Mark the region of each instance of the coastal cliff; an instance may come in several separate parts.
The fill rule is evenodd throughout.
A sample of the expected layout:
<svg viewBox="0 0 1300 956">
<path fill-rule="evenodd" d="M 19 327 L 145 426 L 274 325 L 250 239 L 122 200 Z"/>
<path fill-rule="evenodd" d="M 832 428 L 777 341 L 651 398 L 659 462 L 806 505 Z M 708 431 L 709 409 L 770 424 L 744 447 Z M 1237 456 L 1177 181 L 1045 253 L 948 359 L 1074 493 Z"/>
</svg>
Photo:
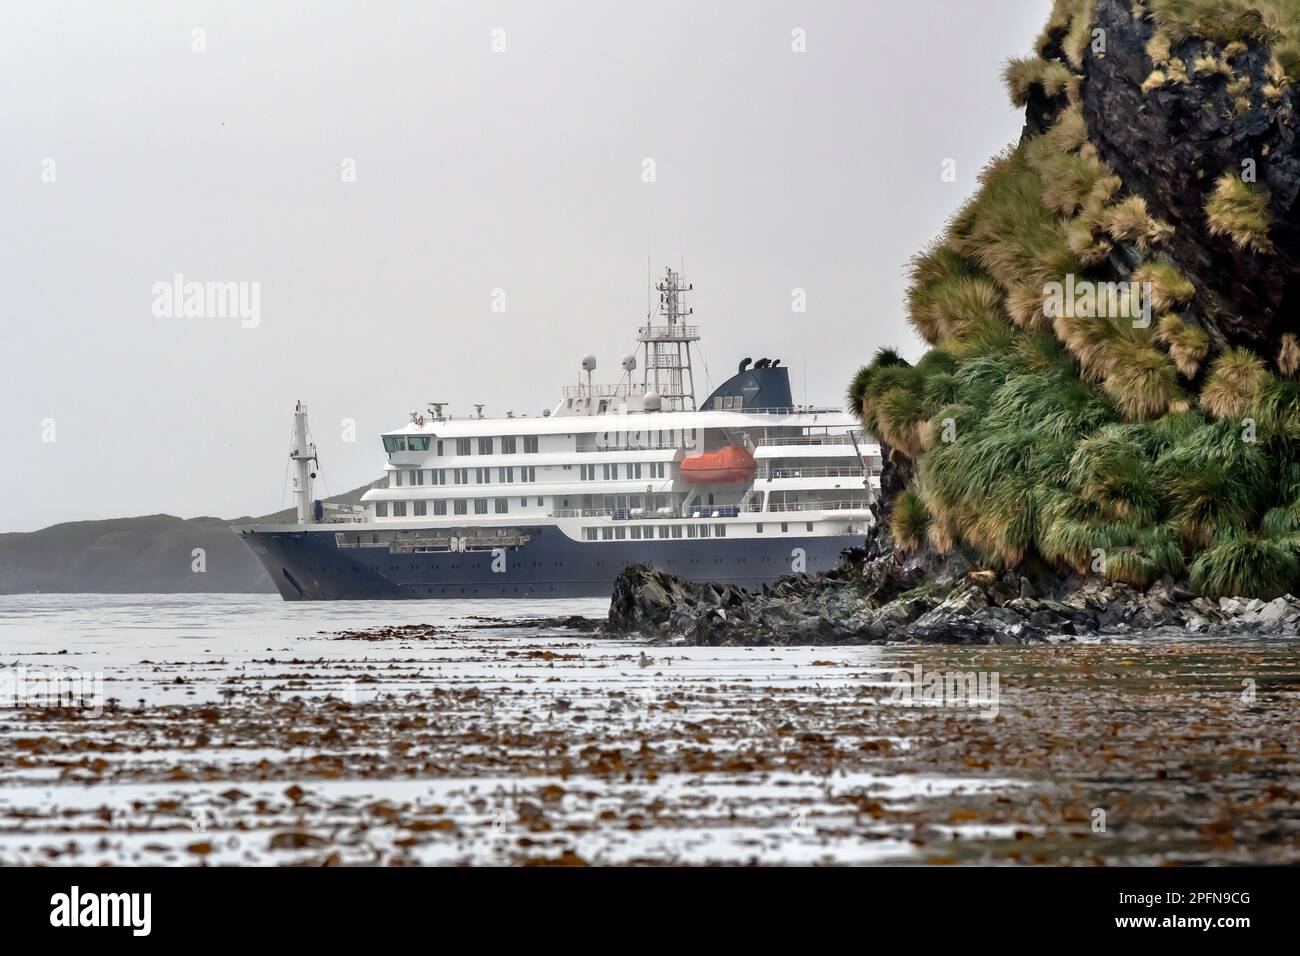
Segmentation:
<svg viewBox="0 0 1300 956">
<path fill-rule="evenodd" d="M 911 553 L 962 553 L 974 567 L 999 573 L 1038 564 L 1061 577 L 1089 575 L 1140 590 L 1163 580 L 1203 597 L 1275 598 L 1300 591 L 1300 244 L 1296 202 L 1300 187 L 1296 78 L 1300 78 L 1300 5 L 1279 0 L 1057 0 L 1034 55 L 1008 63 L 1005 77 L 1013 100 L 1027 109 L 1024 135 L 983 171 L 980 188 L 936 242 L 913 259 L 908 321 L 931 348 L 913 365 L 888 348 L 861 370 L 849 388 L 849 404 L 884 445 L 887 530 L 893 546 Z"/>
</svg>

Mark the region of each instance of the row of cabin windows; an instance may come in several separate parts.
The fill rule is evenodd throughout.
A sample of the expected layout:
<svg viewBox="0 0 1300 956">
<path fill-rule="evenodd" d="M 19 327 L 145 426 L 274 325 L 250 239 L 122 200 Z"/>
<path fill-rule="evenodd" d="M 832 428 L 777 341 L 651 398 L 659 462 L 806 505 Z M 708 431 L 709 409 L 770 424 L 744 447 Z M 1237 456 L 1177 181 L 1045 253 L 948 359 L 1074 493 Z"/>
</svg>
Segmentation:
<svg viewBox="0 0 1300 956">
<path fill-rule="evenodd" d="M 607 481 L 625 479 L 638 480 L 644 477 L 655 478 L 665 478 L 668 474 L 668 462 L 651 462 L 647 463 L 633 462 L 621 465 L 617 463 L 607 463 L 600 466 L 602 478 Z M 597 465 L 580 465 L 580 480 L 588 481 L 596 480 Z"/>
<path fill-rule="evenodd" d="M 539 449 L 538 444 L 538 436 L 531 435 L 527 436 L 502 436 L 499 440 L 499 453 L 504 454 L 516 454 L 522 449 L 522 453 L 537 453 Z M 470 455 L 475 446 L 479 455 L 494 455 L 494 445 L 497 441 L 492 435 L 475 439 L 465 438 L 455 439 L 456 454 L 460 456 Z M 442 455 L 444 442 L 438 440 L 436 451 L 438 455 Z"/>
<path fill-rule="evenodd" d="M 597 529 L 593 527 L 584 528 L 584 539 L 591 541 L 599 540 L 649 540 L 656 537 L 656 526 L 629 525 L 631 526 L 610 526 Z M 727 526 L 721 524 L 707 525 L 709 524 L 669 525 L 657 525 L 657 538 L 664 539 L 727 537 Z"/>
<path fill-rule="evenodd" d="M 588 527 L 583 529 L 584 539 L 589 541 L 604 540 L 647 540 L 655 538 L 666 539 L 721 537 L 727 537 L 727 526 L 722 524 L 686 524 L 662 524 L 648 526 L 636 525 L 624 526 Z M 789 533 L 789 522 L 780 522 L 781 533 Z M 763 523 L 756 523 L 756 533 L 764 533 Z M 806 531 L 810 533 L 814 530 L 813 522 L 806 522 Z"/>
<path fill-rule="evenodd" d="M 394 487 L 432 485 L 446 485 L 449 471 L 453 482 L 458 485 L 469 484 L 470 469 L 464 468 L 436 469 L 398 470 L 393 472 L 393 483 Z M 503 484 L 515 483 L 517 477 L 520 483 L 536 482 L 536 466 L 531 466 L 494 468 L 477 468 L 473 470 L 476 484 L 487 484 L 494 483 Z"/>
<path fill-rule="evenodd" d="M 450 513 L 456 515 L 465 515 L 470 513 L 471 507 L 474 514 L 483 515 L 490 513 L 507 514 L 510 507 L 508 498 L 500 497 L 492 499 L 443 499 L 387 502 L 381 501 L 375 503 L 375 517 L 422 517 L 430 514 L 440 516 L 448 514 L 450 505 Z M 521 497 L 518 502 L 521 508 L 529 508 L 529 498 Z M 535 499 L 537 507 L 543 507 L 543 498 L 539 497 Z"/>
<path fill-rule="evenodd" d="M 442 456 L 446 442 L 440 439 L 436 441 L 428 436 L 397 436 L 383 436 L 384 449 L 389 453 L 407 451 L 427 452 L 433 447 L 437 455 Z M 516 454 L 522 446 L 523 453 L 538 453 L 538 436 L 503 436 L 499 438 L 500 454 Z M 472 449 L 477 448 L 478 455 L 491 455 L 498 439 L 489 436 L 476 439 L 466 438 L 454 439 L 456 454 L 467 456 L 473 453 Z"/>
</svg>

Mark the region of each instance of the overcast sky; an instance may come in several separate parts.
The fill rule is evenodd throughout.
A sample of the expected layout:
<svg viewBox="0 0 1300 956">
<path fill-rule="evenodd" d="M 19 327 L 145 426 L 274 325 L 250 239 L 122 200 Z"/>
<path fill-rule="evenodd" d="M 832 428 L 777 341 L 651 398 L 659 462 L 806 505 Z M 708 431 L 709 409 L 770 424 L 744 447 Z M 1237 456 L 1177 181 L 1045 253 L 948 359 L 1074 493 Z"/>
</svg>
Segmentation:
<svg viewBox="0 0 1300 956">
<path fill-rule="evenodd" d="M 329 493 L 376 478 L 384 458 L 377 434 L 429 400 L 451 401 L 451 413 L 541 413 L 577 375 L 582 353 L 598 355 L 598 378 L 613 381 L 647 308 L 646 265 L 685 264 L 712 385 L 726 379 L 742 356 L 783 358 L 799 399 L 813 402 L 839 403 L 851 374 L 882 344 L 920 354 L 903 316 L 904 265 L 973 190 L 978 169 L 1021 130 L 999 82 L 1002 62 L 1029 50 L 1050 9 L 1049 0 L 763 0 L 446 2 L 61 2 L 7 3 L 0 38 L 0 308 L 4 323 L 0 383 L 0 530 L 31 530 L 61 521 L 165 512 L 184 516 L 261 514 L 289 503 L 285 469 L 292 404 L 307 401 Z M 258 283 L 258 324 L 234 315 L 168 316 L 155 300 L 156 283 L 188 281 Z M 806 290 L 807 312 L 791 311 L 794 288 Z M 956 183 L 942 182 L 942 163 L 956 160 Z M 356 421 L 356 443 L 344 442 L 343 420 Z"/>
</svg>

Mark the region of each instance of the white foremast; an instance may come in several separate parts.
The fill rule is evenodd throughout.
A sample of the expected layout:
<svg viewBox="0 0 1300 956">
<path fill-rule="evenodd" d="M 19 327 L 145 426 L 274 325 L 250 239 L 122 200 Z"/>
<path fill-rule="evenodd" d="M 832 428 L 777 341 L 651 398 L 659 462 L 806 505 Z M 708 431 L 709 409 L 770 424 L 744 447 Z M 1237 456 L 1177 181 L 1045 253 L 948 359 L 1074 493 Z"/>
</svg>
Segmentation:
<svg viewBox="0 0 1300 956">
<path fill-rule="evenodd" d="M 299 524 L 311 524 L 314 518 L 313 480 L 315 476 L 311 466 L 317 461 L 316 446 L 308 441 L 307 416 L 308 408 L 299 401 L 296 405 L 294 415 L 294 441 L 289 457 L 295 464 L 294 490 L 297 506 L 297 520 Z"/>
</svg>

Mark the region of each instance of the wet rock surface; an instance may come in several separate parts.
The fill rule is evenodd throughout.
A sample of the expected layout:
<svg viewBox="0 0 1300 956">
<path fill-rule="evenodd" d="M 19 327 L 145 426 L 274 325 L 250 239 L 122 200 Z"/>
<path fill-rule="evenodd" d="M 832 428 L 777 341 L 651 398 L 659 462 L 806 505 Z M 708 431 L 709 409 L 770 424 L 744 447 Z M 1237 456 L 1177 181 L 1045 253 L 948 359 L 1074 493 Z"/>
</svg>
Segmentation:
<svg viewBox="0 0 1300 956">
<path fill-rule="evenodd" d="M 1035 580 L 1019 572 L 974 571 L 959 555 L 909 557 L 893 552 L 869 558 L 865 551 L 847 551 L 840 567 L 823 575 L 793 575 L 754 593 L 736 586 L 686 581 L 647 565 L 628 566 L 616 582 L 609 613 L 610 632 L 635 633 L 664 644 L 719 646 L 745 645 L 874 644 L 896 642 L 985 645 L 1018 645 L 1085 636 L 1120 635 L 1295 635 L 1300 628 L 1300 598 L 1288 594 L 1271 601 L 1225 598 L 1215 601 L 1200 597 L 1168 578 L 1143 591 L 1094 577 Z"/>
</svg>

